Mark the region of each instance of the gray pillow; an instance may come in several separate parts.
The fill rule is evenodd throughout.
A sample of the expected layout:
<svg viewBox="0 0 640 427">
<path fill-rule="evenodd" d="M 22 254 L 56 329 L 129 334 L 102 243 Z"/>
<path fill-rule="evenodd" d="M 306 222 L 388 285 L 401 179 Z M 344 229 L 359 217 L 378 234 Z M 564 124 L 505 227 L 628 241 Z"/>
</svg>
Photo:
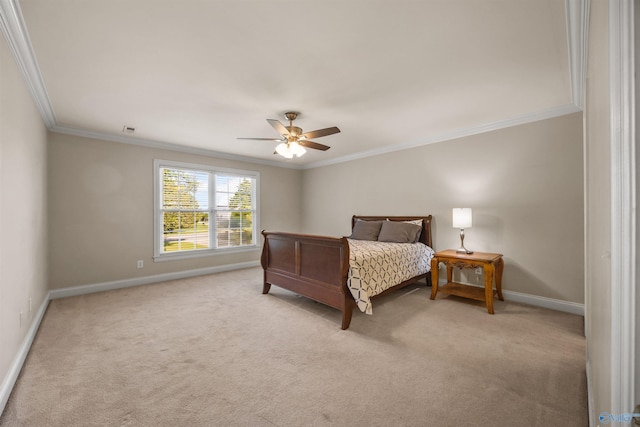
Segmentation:
<svg viewBox="0 0 640 427">
<path fill-rule="evenodd" d="M 356 220 L 352 233 L 349 238 L 357 240 L 367 240 L 374 241 L 378 240 L 378 236 L 381 228 L 384 221 L 372 221 Z"/>
<path fill-rule="evenodd" d="M 378 241 L 385 242 L 408 243 L 416 243 L 416 234 L 419 238 L 419 234 L 421 231 L 421 227 L 411 223 L 391 221 L 384 221 L 378 236 Z"/>
</svg>

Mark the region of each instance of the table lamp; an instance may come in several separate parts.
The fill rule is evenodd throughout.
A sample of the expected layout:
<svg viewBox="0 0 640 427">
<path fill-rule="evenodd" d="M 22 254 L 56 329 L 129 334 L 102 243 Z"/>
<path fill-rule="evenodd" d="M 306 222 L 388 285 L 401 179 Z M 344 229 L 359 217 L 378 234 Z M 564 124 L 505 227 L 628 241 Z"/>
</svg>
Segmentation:
<svg viewBox="0 0 640 427">
<path fill-rule="evenodd" d="M 464 229 L 472 227 L 472 208 L 452 208 L 452 224 L 453 228 L 459 228 L 460 232 L 461 246 L 455 251 L 458 253 L 472 254 L 474 252 L 467 250 L 464 246 Z"/>
</svg>

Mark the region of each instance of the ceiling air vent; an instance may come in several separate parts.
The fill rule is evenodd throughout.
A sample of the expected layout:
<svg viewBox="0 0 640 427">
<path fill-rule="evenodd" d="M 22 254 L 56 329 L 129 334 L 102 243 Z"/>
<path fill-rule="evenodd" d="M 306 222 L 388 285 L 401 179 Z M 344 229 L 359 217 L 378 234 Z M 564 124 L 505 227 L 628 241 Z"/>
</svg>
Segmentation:
<svg viewBox="0 0 640 427">
<path fill-rule="evenodd" d="M 125 125 L 122 130 L 122 132 L 129 134 L 133 134 L 135 132 L 135 128 L 130 126 Z"/>
</svg>

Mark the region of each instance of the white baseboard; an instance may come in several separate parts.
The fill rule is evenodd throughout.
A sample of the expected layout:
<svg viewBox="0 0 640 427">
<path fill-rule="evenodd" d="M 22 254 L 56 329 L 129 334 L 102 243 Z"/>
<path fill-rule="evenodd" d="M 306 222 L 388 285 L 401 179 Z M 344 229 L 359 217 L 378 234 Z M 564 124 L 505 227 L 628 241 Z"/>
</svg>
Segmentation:
<svg viewBox="0 0 640 427">
<path fill-rule="evenodd" d="M 564 312 L 584 316 L 584 304 L 538 296 L 511 291 L 503 290 L 503 295 L 505 300 L 517 302 Z"/>
<path fill-rule="evenodd" d="M 31 347 L 49 303 L 50 298 L 48 293 L 41 304 L 23 341 L 7 373 L 0 386 L 0 415 L 3 412 L 24 363 Z"/>
<path fill-rule="evenodd" d="M 502 292 L 506 301 L 511 301 L 554 310 L 584 316 L 584 304 L 550 298 L 512 291 L 504 290 Z M 446 280 L 440 280 L 438 285 L 442 286 L 446 284 Z M 484 287 L 479 285 L 468 283 L 464 283 L 465 285 L 479 287 Z"/>
<path fill-rule="evenodd" d="M 50 299 L 55 299 L 88 294 L 149 284 L 198 276 L 260 266 L 259 260 L 247 262 L 203 268 L 163 274 L 106 282 L 55 289 L 50 291 Z"/>
</svg>

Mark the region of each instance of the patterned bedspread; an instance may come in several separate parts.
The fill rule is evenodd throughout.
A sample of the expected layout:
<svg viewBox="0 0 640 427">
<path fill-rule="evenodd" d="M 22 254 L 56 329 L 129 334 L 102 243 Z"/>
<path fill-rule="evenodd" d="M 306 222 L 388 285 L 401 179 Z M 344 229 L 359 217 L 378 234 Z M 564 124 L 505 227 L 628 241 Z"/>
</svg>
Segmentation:
<svg viewBox="0 0 640 427">
<path fill-rule="evenodd" d="M 430 271 L 430 262 L 434 254 L 433 249 L 421 243 L 392 243 L 349 239 L 350 257 L 350 265 L 347 282 L 348 287 L 359 309 L 366 314 L 372 314 L 372 309 L 370 298 L 397 284 L 416 276 Z"/>
</svg>

